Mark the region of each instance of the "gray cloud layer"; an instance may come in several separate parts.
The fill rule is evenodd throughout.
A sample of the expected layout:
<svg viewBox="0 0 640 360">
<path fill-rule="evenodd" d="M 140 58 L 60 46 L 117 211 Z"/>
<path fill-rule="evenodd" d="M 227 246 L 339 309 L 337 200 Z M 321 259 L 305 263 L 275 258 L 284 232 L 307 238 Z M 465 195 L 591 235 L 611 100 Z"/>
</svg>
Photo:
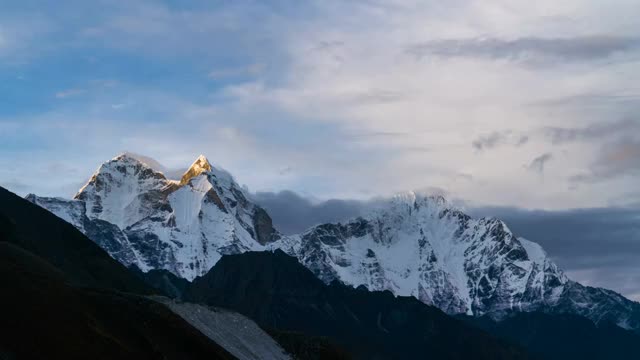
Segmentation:
<svg viewBox="0 0 640 360">
<path fill-rule="evenodd" d="M 604 138 L 610 136 L 636 132 L 640 134 L 640 121 L 628 119 L 620 121 L 603 123 L 596 123 L 580 128 L 572 128 L 548 127 L 544 129 L 545 134 L 549 137 L 553 144 L 562 144 L 577 141 L 585 141 Z"/>
<path fill-rule="evenodd" d="M 480 136 L 472 142 L 472 146 L 475 150 L 479 151 L 491 149 L 501 145 L 506 145 L 521 146 L 525 144 L 529 141 L 529 137 L 526 135 L 515 135 L 512 131 L 509 130 L 505 131 L 495 131 L 491 133 Z"/>
<path fill-rule="evenodd" d="M 291 191 L 282 191 L 277 193 L 269 192 L 260 192 L 253 195 L 254 199 L 269 212 L 272 217 L 275 227 L 280 231 L 286 234 L 292 234 L 299 233 L 314 225 L 330 222 L 336 222 L 358 216 L 368 205 L 364 202 L 349 200 L 330 200 L 314 204 L 310 199 L 301 196 Z"/>
<path fill-rule="evenodd" d="M 640 48 L 640 38 L 609 35 L 592 36 L 557 38 L 524 37 L 510 40 L 490 38 L 447 39 L 427 42 L 411 46 L 407 49 L 409 53 L 421 58 L 431 55 L 443 57 L 478 57 L 495 59 L 528 60 L 543 58 L 561 61 L 586 61 L 603 59 L 611 56 L 616 53 L 632 51 Z"/>
<path fill-rule="evenodd" d="M 575 279 L 592 285 L 613 289 L 633 298 L 640 299 L 640 270 L 637 265 L 640 260 L 640 206 L 627 208 L 600 208 L 559 211 L 542 211 L 503 207 L 472 208 L 467 211 L 474 217 L 495 217 L 504 220 L 515 234 L 539 243 L 557 263 Z M 278 193 L 260 193 L 255 195 L 255 199 L 270 213 L 277 228 L 287 234 L 299 233 L 314 225 L 322 223 L 342 221 L 362 214 L 371 204 L 367 202 L 344 200 L 334 200 L 316 203 L 289 190 Z"/>
</svg>

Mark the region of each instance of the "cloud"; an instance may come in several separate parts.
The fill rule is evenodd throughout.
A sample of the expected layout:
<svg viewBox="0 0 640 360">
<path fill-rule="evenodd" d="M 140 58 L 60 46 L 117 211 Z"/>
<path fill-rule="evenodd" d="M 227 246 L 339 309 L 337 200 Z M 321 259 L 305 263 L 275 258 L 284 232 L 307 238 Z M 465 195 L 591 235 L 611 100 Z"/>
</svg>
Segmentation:
<svg viewBox="0 0 640 360">
<path fill-rule="evenodd" d="M 212 79 L 221 79 L 237 77 L 251 76 L 255 76 L 260 74 L 264 72 L 266 65 L 262 63 L 255 63 L 250 65 L 242 67 L 226 67 L 213 70 L 208 73 L 208 77 Z"/>
<path fill-rule="evenodd" d="M 632 176 L 640 174 L 640 140 L 628 137 L 616 141 L 607 143 L 600 148 L 599 153 L 596 158 L 589 167 L 588 171 L 574 176 L 570 179 L 574 182 L 579 183 L 601 182 L 605 180 L 622 176 Z"/>
<path fill-rule="evenodd" d="M 560 38 L 523 37 L 510 40 L 494 38 L 441 39 L 414 45 L 407 48 L 407 52 L 419 58 L 424 58 L 429 56 L 450 57 L 474 57 L 529 62 L 534 61 L 553 61 L 557 62 L 574 61 L 587 61 L 604 59 L 619 53 L 640 50 L 640 38 L 614 35 L 600 35 L 598 36 L 587 36 Z"/>
<path fill-rule="evenodd" d="M 628 119 L 619 121 L 594 123 L 584 127 L 574 128 L 550 127 L 545 128 L 544 132 L 550 139 L 553 144 L 563 144 L 571 142 L 580 141 L 599 140 L 616 135 L 622 135 L 635 132 L 640 132 L 640 121 Z"/>
<path fill-rule="evenodd" d="M 280 231 L 286 234 L 293 234 L 300 233 L 312 226 L 324 223 L 337 222 L 343 221 L 361 215 L 363 211 L 367 206 L 366 202 L 354 200 L 340 200 L 336 199 L 319 202 L 315 202 L 307 198 L 301 196 L 291 191 L 286 190 L 277 193 L 271 192 L 259 192 L 252 195 L 255 201 L 267 210 L 274 222 L 274 226 Z"/>
<path fill-rule="evenodd" d="M 543 175 L 545 164 L 552 159 L 552 154 L 550 153 L 545 153 L 533 159 L 527 167 L 528 170 L 536 172 Z"/>
<path fill-rule="evenodd" d="M 78 96 L 83 94 L 87 91 L 83 89 L 68 89 L 66 90 L 60 91 L 55 94 L 55 97 L 59 99 L 64 99 L 66 98 Z"/>
<path fill-rule="evenodd" d="M 0 106 L 10 120 L 25 123 L 8 143 L 4 135 L 1 150 L 40 147 L 45 157 L 84 154 L 92 161 L 81 162 L 89 174 L 95 165 L 124 149 L 150 154 L 177 168 L 196 154 L 207 153 L 255 190 L 275 191 L 289 189 L 326 198 L 338 197 L 357 198 L 429 186 L 443 188 L 474 203 L 559 208 L 604 205 L 632 190 L 634 183 L 617 184 L 611 177 L 598 184 L 583 182 L 576 191 L 566 192 L 569 177 L 590 169 L 600 149 L 594 141 L 565 141 L 544 166 L 544 186 L 521 165 L 548 151 L 549 139 L 537 131 L 542 128 L 580 129 L 593 123 L 609 124 L 635 111 L 636 40 L 640 23 L 630 15 L 636 8 L 627 1 L 566 3 L 549 0 L 516 3 L 455 1 L 443 4 L 410 0 L 399 2 L 325 0 L 320 3 L 240 2 L 185 4 L 132 0 L 99 7 L 87 2 L 61 2 L 59 11 L 41 11 L 43 18 L 55 31 L 23 41 L 27 49 L 47 49 L 15 70 L 26 79 L 38 79 L 44 71 L 53 77 L 6 85 L 13 90 Z M 33 9 L 17 4 L 0 14 L 0 18 L 15 17 L 14 25 L 33 14 Z M 62 101 L 51 95 L 66 89 L 87 89 L 80 101 Z M 431 47 L 442 55 L 417 57 L 406 50 L 413 45 Z M 596 94 L 606 105 L 595 110 L 586 94 Z M 116 81 L 117 87 L 98 87 L 94 77 Z M 448 57 L 445 45 L 459 45 L 458 52 Z M 18 32 L 6 32 L 2 34 L 15 45 Z M 535 60 L 558 66 L 521 66 Z M 237 139 L 224 135 L 225 129 L 237 131 Z M 22 114 L 12 114 L 15 104 L 22 104 Z"/>
<path fill-rule="evenodd" d="M 529 137 L 526 135 L 516 135 L 511 131 L 504 131 L 500 132 L 496 131 L 485 135 L 481 136 L 474 140 L 472 143 L 473 148 L 478 151 L 486 150 L 494 148 L 500 145 L 505 145 L 507 144 L 515 146 L 521 146 L 525 144 L 529 141 Z"/>
</svg>

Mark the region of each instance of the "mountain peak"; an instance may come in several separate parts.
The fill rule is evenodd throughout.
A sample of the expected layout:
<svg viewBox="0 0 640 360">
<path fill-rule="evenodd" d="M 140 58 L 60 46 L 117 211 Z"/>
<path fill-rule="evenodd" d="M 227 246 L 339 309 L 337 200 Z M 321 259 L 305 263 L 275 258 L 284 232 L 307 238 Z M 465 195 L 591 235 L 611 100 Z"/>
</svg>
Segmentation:
<svg viewBox="0 0 640 360">
<path fill-rule="evenodd" d="M 191 179 L 205 172 L 209 172 L 213 170 L 213 168 L 208 160 L 204 155 L 200 155 L 193 163 L 186 172 L 185 172 L 180 181 L 180 185 L 184 185 L 188 183 Z"/>
<path fill-rule="evenodd" d="M 133 153 L 125 152 L 123 152 L 118 155 L 106 163 L 115 162 L 127 162 L 140 163 L 144 163 L 136 157 Z"/>
<path fill-rule="evenodd" d="M 156 160 L 148 156 L 143 155 L 136 153 L 125 151 L 115 159 L 121 158 L 125 158 L 124 157 L 133 159 L 146 165 L 156 171 L 164 172 L 168 169 Z"/>
</svg>

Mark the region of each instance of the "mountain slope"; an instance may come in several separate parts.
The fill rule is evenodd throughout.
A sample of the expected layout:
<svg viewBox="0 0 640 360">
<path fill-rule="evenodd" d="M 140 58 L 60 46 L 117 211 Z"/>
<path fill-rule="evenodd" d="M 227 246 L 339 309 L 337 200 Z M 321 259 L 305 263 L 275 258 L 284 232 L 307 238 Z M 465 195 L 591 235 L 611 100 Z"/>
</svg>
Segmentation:
<svg viewBox="0 0 640 360">
<path fill-rule="evenodd" d="M 141 270 L 163 269 L 189 280 L 206 273 L 223 255 L 254 251 L 281 249 L 296 258 L 327 284 L 337 280 L 355 287 L 362 285 L 373 291 L 388 290 L 397 295 L 413 296 L 450 314 L 490 315 L 497 319 L 514 312 L 537 311 L 583 315 L 596 322 L 609 321 L 625 328 L 640 330 L 640 305 L 608 290 L 585 287 L 570 280 L 547 256 L 539 245 L 518 237 L 500 220 L 491 218 L 474 219 L 450 206 L 443 198 L 406 193 L 383 202 L 363 216 L 343 223 L 317 225 L 300 235 L 283 236 L 274 229 L 266 211 L 254 204 L 229 174 L 212 166 L 204 157 L 199 157 L 178 181 L 169 180 L 146 164 L 126 154 L 104 163 L 72 201 L 28 196 L 29 200 L 52 211 L 73 224 L 125 265 L 136 265 Z"/>
<path fill-rule="evenodd" d="M 196 328 L 222 346 L 240 360 L 266 359 L 277 360 L 287 360 L 291 358 L 277 342 L 251 320 L 237 313 L 221 309 L 211 308 L 197 304 L 178 302 L 164 298 L 157 299 Z"/>
<path fill-rule="evenodd" d="M 97 289 L 77 288 L 67 285 L 64 273 L 42 259 L 11 243 L 0 241 L 0 282 L 3 290 L 0 299 L 0 317 L 2 321 L 0 328 L 0 353 L 4 353 L 7 358 L 28 359 L 34 358 L 65 359 L 151 359 L 155 358 L 174 359 L 234 359 L 224 349 L 204 336 L 162 305 L 139 296 Z"/>
<path fill-rule="evenodd" d="M 113 259 L 102 249 L 91 241 L 75 228 L 41 207 L 35 205 L 0 187 L 0 225 L 3 229 L 0 233 L 0 241 L 10 242 L 46 260 L 62 272 L 66 280 L 75 285 L 112 289 L 143 294 L 148 294 L 154 291 L 134 276 L 121 264 Z"/>
<path fill-rule="evenodd" d="M 0 187 L 0 281 L 2 288 L 0 299 L 0 353 L 4 358 L 131 359 L 163 358 L 168 359 L 233 359 L 230 354 L 161 304 L 134 293 L 147 294 L 153 291 L 105 252 L 69 224 L 41 208 L 5 190 Z"/>
<path fill-rule="evenodd" d="M 476 318 L 472 317 L 465 317 L 464 320 L 498 337 L 524 346 L 533 354 L 537 354 L 542 358 L 548 360 L 563 360 L 570 359 L 593 360 L 624 359 L 635 359 L 640 358 L 640 335 L 606 322 L 597 325 L 583 317 L 568 314 L 554 315 L 536 312 L 530 313 L 519 313 L 497 322 L 487 317 Z"/>
<path fill-rule="evenodd" d="M 326 285 L 293 258 L 278 250 L 274 252 L 249 252 L 242 254 L 225 256 L 205 275 L 194 280 L 190 290 L 191 300 L 233 309 L 254 319 L 263 326 L 327 337 L 344 346 L 362 358 L 374 359 L 399 358 L 421 358 L 427 356 L 434 359 L 527 359 L 527 355 L 518 348 L 499 341 L 452 318 L 435 308 L 425 305 L 413 298 L 394 297 L 390 292 L 372 293 L 362 289 L 354 289 L 337 283 Z"/>
</svg>

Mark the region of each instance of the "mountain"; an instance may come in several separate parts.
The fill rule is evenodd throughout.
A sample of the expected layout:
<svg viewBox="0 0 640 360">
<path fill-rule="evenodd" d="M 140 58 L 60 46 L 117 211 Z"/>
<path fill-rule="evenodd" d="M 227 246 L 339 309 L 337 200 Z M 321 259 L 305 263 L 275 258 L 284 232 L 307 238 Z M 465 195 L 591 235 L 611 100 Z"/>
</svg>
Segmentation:
<svg viewBox="0 0 640 360">
<path fill-rule="evenodd" d="M 570 280 L 536 243 L 517 237 L 502 221 L 492 218 L 474 219 L 448 204 L 444 198 L 411 193 L 401 194 L 381 203 L 361 217 L 342 223 L 318 225 L 298 235 L 284 236 L 275 229 L 266 211 L 250 201 L 249 197 L 227 172 L 214 167 L 201 155 L 179 180 L 169 180 L 158 170 L 125 153 L 103 164 L 72 201 L 28 195 L 29 200 L 48 209 L 73 224 L 126 266 L 134 265 L 145 272 L 154 269 L 164 269 L 189 281 L 204 274 L 224 255 L 246 252 L 281 249 L 296 258 L 326 284 L 336 280 L 355 287 L 362 286 L 373 291 L 388 290 L 396 295 L 415 297 L 424 303 L 435 306 L 450 314 L 489 315 L 498 320 L 514 312 L 532 311 L 577 314 L 596 322 L 609 321 L 627 329 L 640 330 L 640 305 L 611 291 L 583 286 Z"/>
<path fill-rule="evenodd" d="M 257 321 L 262 326 L 326 337 L 348 349 L 358 358 L 375 359 L 399 358 L 468 359 L 529 359 L 528 355 L 521 349 L 506 342 L 497 341 L 485 333 L 468 326 L 433 307 L 424 304 L 412 297 L 396 297 L 388 291 L 382 292 L 370 292 L 362 288 L 357 289 L 334 282 L 328 286 L 292 257 L 279 250 L 272 252 L 247 252 L 242 254 L 225 256 L 204 276 L 196 278 L 188 291 L 192 301 L 233 309 Z"/>
<path fill-rule="evenodd" d="M 140 295 L 149 294 L 153 291 L 106 253 L 72 226 L 46 211 L 5 190 L 0 187 L 0 281 L 2 288 L 0 299 L 0 359 L 62 358 L 69 359 L 150 359 L 154 358 L 175 359 L 232 359 L 235 358 L 222 347 L 201 333 L 162 304 Z"/>
<path fill-rule="evenodd" d="M 144 271 L 155 269 L 166 269 L 181 277 L 190 280 L 210 269 L 222 255 L 252 250 L 262 250 L 266 244 L 276 240 L 281 236 L 274 230 L 270 218 L 263 209 L 249 201 L 242 190 L 227 172 L 213 168 L 203 156 L 199 157 L 178 181 L 168 179 L 162 174 L 128 154 L 123 154 L 103 164 L 71 201 L 54 198 L 45 198 L 29 195 L 27 199 L 49 210 L 74 225 L 126 266 L 134 265 Z"/>
<path fill-rule="evenodd" d="M 45 260 L 58 269 L 69 283 L 78 286 L 103 288 L 142 294 L 150 294 L 154 291 L 142 281 L 134 276 L 121 264 L 112 258 L 102 249 L 75 228 L 48 211 L 27 201 L 1 187 L 0 188 L 0 241 L 9 242 Z"/>
<path fill-rule="evenodd" d="M 584 286 L 569 279 L 553 262 L 539 245 L 514 235 L 503 221 L 493 218 L 474 219 L 447 204 L 444 198 L 409 193 L 396 196 L 363 216 L 343 224 L 325 224 L 314 227 L 301 235 L 285 238 L 275 245 L 296 257 L 327 284 L 336 279 L 353 286 L 363 285 L 370 290 L 390 290 L 396 295 L 413 296 L 427 304 L 433 305 L 450 314 L 487 315 L 499 319 L 511 313 L 537 311 L 561 314 L 567 313 L 584 316 L 595 322 L 608 321 L 627 329 L 640 330 L 640 304 L 609 290 Z"/>
<path fill-rule="evenodd" d="M 174 312 L 178 314 L 190 324 L 226 349 L 239 360 L 269 359 L 274 360 L 290 360 L 291 356 L 267 333 L 251 320 L 235 312 L 216 308 L 211 308 L 198 304 L 177 302 L 166 298 L 155 298 L 160 302 L 164 304 Z"/>
</svg>

